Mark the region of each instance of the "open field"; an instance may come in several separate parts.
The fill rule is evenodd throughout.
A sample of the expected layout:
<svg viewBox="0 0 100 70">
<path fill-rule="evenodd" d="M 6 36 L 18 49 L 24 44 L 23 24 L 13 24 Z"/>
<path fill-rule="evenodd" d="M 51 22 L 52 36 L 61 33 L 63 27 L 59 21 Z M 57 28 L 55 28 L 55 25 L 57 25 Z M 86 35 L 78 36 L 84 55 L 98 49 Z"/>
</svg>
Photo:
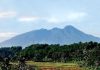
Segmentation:
<svg viewBox="0 0 100 70">
<path fill-rule="evenodd" d="M 40 68 L 40 70 L 82 70 L 77 64 L 73 63 L 60 63 L 46 62 L 37 62 L 27 61 L 27 64 L 30 65 L 34 65 Z"/>
<path fill-rule="evenodd" d="M 77 64 L 73 63 L 60 63 L 56 62 L 58 63 L 48 62 L 36 62 L 30 61 L 26 61 L 26 64 L 30 66 L 35 66 L 40 70 L 84 70 L 80 68 Z M 13 63 L 14 64 L 19 64 L 17 63 Z M 11 64 L 12 64 L 12 63 L 11 63 Z"/>
</svg>

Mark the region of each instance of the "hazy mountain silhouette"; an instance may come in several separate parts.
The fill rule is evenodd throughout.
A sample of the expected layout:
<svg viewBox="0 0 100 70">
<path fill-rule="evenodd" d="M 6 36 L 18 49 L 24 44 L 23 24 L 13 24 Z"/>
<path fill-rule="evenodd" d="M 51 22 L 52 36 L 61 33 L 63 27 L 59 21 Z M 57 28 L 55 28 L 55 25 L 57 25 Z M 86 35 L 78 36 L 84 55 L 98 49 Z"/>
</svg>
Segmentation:
<svg viewBox="0 0 100 70">
<path fill-rule="evenodd" d="M 80 41 L 83 42 L 93 41 L 100 42 L 100 38 L 96 37 L 95 37 L 91 35 L 86 34 L 70 25 L 68 26 L 66 26 L 66 27 L 62 29 L 58 28 L 54 28 L 50 30 L 45 29 L 35 30 L 22 34 L 14 37 L 1 43 L 0 42 L 0 46 L 6 46 L 4 47 L 9 46 L 25 46 L 36 43 L 45 44 L 43 43 L 52 44 L 70 44 L 80 42 Z"/>
</svg>

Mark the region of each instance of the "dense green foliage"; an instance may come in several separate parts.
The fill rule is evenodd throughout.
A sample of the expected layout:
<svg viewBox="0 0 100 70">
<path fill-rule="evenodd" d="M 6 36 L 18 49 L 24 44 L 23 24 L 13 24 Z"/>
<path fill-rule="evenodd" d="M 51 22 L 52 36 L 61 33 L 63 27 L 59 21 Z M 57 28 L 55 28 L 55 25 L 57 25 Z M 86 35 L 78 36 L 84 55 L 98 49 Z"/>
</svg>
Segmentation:
<svg viewBox="0 0 100 70">
<path fill-rule="evenodd" d="M 79 63 L 82 67 L 83 65 L 86 66 L 95 66 L 95 67 L 100 65 L 100 43 L 94 42 L 90 41 L 92 42 L 88 42 L 82 43 L 83 42 L 77 43 L 76 43 L 69 45 L 62 45 L 56 44 L 52 45 L 44 44 L 34 44 L 27 47 L 23 49 L 21 48 L 23 47 L 12 47 L 0 48 L 0 59 L 2 62 L 2 58 L 7 57 L 8 57 L 12 60 L 10 61 L 14 61 L 18 60 L 19 57 L 23 57 L 27 60 L 31 60 L 39 62 L 41 61 L 42 62 L 47 62 L 45 61 L 52 62 L 65 62 L 74 61 L 79 62 Z"/>
</svg>

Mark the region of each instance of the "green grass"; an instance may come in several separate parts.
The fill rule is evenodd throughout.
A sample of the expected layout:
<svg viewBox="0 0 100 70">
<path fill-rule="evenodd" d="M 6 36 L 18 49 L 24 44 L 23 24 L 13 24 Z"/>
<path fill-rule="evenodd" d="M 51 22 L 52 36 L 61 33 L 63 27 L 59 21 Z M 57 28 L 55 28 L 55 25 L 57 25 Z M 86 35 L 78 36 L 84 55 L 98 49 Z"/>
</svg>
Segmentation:
<svg viewBox="0 0 100 70">
<path fill-rule="evenodd" d="M 58 63 L 50 62 L 39 62 L 27 61 L 26 64 L 30 65 L 43 66 L 56 66 L 54 67 L 63 66 L 79 66 L 77 64 L 73 63 L 66 63 L 56 62 Z"/>
<path fill-rule="evenodd" d="M 35 66 L 40 68 L 43 67 L 50 67 L 61 68 L 59 67 L 67 68 L 79 68 L 79 70 L 80 70 L 80 69 L 80 68 L 78 64 L 77 63 L 73 63 L 71 62 L 67 63 L 55 62 L 38 62 L 30 61 L 26 61 L 26 64 L 31 66 Z M 18 62 L 11 62 L 11 64 L 16 65 L 18 65 Z M 85 70 L 87 69 L 82 69 L 81 70 Z M 72 69 L 72 70 L 73 70 L 74 69 Z"/>
</svg>

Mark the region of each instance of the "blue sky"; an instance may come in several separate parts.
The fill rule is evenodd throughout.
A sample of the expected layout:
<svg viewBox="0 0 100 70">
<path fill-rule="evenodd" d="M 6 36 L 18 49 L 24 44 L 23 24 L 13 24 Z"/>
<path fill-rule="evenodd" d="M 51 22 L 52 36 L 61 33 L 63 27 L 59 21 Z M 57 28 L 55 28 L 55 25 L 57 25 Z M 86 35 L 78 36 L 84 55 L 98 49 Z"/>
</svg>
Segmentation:
<svg viewBox="0 0 100 70">
<path fill-rule="evenodd" d="M 24 33 L 29 31 L 38 29 L 43 28 L 50 29 L 56 27 L 62 28 L 66 26 L 67 25 L 72 25 L 77 28 L 86 33 L 91 34 L 95 36 L 96 36 L 100 37 L 100 0 L 0 0 L 0 41 L 3 41 L 12 37 L 19 34 Z"/>
</svg>

